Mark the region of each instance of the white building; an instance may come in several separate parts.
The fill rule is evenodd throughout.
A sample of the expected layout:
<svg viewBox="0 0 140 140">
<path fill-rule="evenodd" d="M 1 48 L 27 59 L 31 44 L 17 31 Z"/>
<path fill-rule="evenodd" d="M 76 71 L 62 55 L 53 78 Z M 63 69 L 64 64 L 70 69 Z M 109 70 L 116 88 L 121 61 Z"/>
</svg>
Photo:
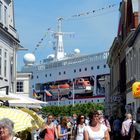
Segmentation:
<svg viewBox="0 0 140 140">
<path fill-rule="evenodd" d="M 19 41 L 17 32 L 15 28 L 14 13 L 13 0 L 0 0 L 0 88 L 5 87 L 5 86 L 8 87 L 10 92 L 14 92 L 15 94 L 16 88 L 16 50 L 19 49 Z"/>
<path fill-rule="evenodd" d="M 31 73 L 29 73 L 17 72 L 17 76 L 16 80 L 17 84 L 16 89 L 16 93 L 19 94 L 26 96 L 29 96 L 29 85 L 30 87 L 29 83 L 31 75 Z"/>
</svg>

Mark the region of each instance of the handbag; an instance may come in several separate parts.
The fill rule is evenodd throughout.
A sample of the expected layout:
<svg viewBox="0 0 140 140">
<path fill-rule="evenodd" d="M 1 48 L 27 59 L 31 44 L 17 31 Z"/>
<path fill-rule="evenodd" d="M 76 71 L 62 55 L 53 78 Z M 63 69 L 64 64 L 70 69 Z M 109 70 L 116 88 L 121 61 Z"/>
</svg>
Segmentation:
<svg viewBox="0 0 140 140">
<path fill-rule="evenodd" d="M 39 136 L 40 138 L 44 138 L 46 133 L 46 129 L 45 129 L 41 131 L 40 130 Z"/>
</svg>

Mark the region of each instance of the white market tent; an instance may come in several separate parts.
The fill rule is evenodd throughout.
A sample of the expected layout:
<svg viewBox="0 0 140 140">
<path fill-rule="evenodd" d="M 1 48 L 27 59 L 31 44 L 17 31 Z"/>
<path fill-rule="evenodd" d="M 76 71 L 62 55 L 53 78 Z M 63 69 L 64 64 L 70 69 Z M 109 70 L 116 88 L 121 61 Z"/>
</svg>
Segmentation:
<svg viewBox="0 0 140 140">
<path fill-rule="evenodd" d="M 31 98 L 23 95 L 16 94 L 10 93 L 7 95 L 6 96 L 5 91 L 0 91 L 0 100 L 5 101 L 7 100 L 9 102 L 9 106 L 13 106 L 13 107 L 15 106 L 20 107 L 35 108 L 41 108 L 41 106 L 44 106 L 48 103 L 46 102 L 45 102 Z"/>
</svg>

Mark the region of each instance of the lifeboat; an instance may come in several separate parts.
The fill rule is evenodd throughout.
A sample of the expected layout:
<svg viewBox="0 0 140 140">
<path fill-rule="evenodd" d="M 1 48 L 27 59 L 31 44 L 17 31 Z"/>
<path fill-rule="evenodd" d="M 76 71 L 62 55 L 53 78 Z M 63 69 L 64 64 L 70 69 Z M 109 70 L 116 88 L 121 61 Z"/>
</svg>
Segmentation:
<svg viewBox="0 0 140 140">
<path fill-rule="evenodd" d="M 64 88 L 70 88 L 70 85 L 66 83 L 65 84 L 55 85 L 50 85 L 49 87 L 52 89 L 56 89 L 61 88 L 59 89 Z"/>
<path fill-rule="evenodd" d="M 89 80 L 82 78 L 77 79 L 74 83 L 74 84 L 78 84 L 85 87 L 86 86 L 91 86 L 90 82 L 89 81 Z"/>
</svg>

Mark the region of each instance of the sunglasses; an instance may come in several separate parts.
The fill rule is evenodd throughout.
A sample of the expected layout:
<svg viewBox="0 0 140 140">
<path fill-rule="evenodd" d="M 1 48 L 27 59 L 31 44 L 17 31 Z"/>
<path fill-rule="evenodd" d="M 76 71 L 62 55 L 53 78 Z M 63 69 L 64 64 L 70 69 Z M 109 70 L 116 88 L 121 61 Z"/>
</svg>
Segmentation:
<svg viewBox="0 0 140 140">
<path fill-rule="evenodd" d="M 80 117 L 80 119 L 86 119 L 84 117 Z"/>
</svg>

